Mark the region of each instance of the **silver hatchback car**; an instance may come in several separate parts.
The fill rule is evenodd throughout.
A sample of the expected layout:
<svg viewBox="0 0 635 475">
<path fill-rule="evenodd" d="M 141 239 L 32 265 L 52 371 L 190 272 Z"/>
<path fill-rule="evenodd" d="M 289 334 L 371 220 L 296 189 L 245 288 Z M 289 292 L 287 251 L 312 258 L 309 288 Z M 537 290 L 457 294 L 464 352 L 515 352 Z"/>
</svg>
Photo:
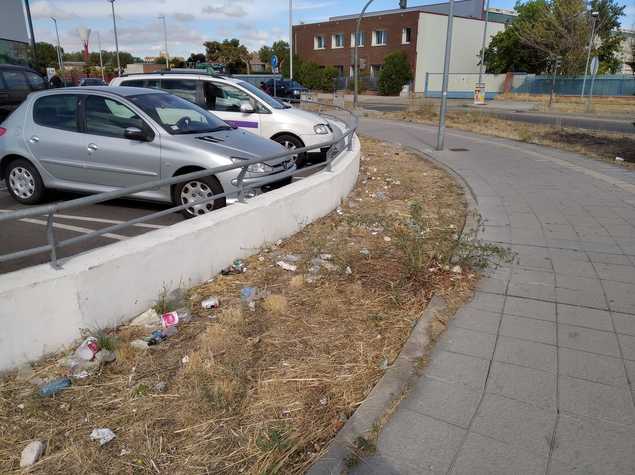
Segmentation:
<svg viewBox="0 0 635 475">
<path fill-rule="evenodd" d="M 46 189 L 58 189 L 89 193 L 105 192 L 160 179 L 276 154 L 286 150 L 280 144 L 233 127 L 195 104 L 165 92 L 135 87 L 82 87 L 50 90 L 32 94 L 0 125 L 0 179 L 4 179 L 13 198 L 22 204 L 35 204 L 43 198 Z M 204 178 L 164 188 L 135 194 L 133 198 L 163 202 L 172 202 L 178 205 L 192 203 L 185 213 L 188 217 L 203 214 L 226 204 L 226 198 L 217 198 L 213 203 L 195 204 L 202 198 L 226 192 L 230 201 L 237 196 L 237 179 L 240 169 L 235 169 Z M 293 169 L 294 165 L 291 156 L 249 166 L 246 183 Z"/>
</svg>

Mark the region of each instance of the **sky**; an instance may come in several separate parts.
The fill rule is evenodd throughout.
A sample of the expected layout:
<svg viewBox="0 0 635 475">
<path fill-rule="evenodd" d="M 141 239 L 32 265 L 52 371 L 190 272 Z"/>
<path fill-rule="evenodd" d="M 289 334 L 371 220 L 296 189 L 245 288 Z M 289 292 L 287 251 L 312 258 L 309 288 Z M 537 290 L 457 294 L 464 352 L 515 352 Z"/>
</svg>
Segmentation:
<svg viewBox="0 0 635 475">
<path fill-rule="evenodd" d="M 237 38 L 252 51 L 279 39 L 288 40 L 288 0 L 115 0 L 115 7 L 120 50 L 130 52 L 139 57 L 158 56 L 163 47 L 163 36 L 162 23 L 157 17 L 162 15 L 166 17 L 168 36 L 168 50 L 171 56 L 187 57 L 192 53 L 204 52 L 203 41 Z M 77 29 L 83 27 L 92 29 L 90 50 L 98 51 L 98 34 L 104 50 L 114 50 L 114 40 L 111 5 L 108 0 L 30 0 L 36 40 L 55 43 L 55 31 L 51 16 L 56 17 L 60 34 L 61 44 L 65 51 L 78 51 L 82 48 Z M 294 23 L 326 20 L 331 16 L 358 13 L 367 0 L 293 0 Z M 635 0 L 617 0 L 627 6 L 627 15 L 623 21 L 623 28 L 632 28 L 635 23 Z M 375 0 L 368 11 L 398 8 L 398 0 Z M 512 8 L 516 0 L 490 0 L 490 7 Z M 414 6 L 439 2 L 432 0 L 409 0 L 408 5 Z"/>
</svg>

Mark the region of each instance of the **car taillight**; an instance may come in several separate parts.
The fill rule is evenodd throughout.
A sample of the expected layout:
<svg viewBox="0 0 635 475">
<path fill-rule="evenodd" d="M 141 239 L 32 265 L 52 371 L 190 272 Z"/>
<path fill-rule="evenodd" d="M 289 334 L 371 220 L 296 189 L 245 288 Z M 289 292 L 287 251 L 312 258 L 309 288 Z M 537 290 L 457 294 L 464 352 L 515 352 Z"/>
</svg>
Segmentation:
<svg viewBox="0 0 635 475">
<path fill-rule="evenodd" d="M 4 135 L 7 131 L 8 130 L 2 127 L 0 127 L 0 137 Z"/>
</svg>

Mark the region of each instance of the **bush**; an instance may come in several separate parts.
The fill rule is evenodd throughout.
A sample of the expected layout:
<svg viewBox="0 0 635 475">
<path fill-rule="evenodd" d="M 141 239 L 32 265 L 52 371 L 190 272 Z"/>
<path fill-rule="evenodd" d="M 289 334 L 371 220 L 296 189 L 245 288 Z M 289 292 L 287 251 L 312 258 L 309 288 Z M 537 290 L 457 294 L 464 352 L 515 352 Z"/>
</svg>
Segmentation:
<svg viewBox="0 0 635 475">
<path fill-rule="evenodd" d="M 295 76 L 296 80 L 309 89 L 314 90 L 321 90 L 331 92 L 333 92 L 335 84 L 335 80 L 338 76 L 338 70 L 333 67 L 322 67 L 315 63 L 311 62 L 300 61 L 300 64 L 296 67 L 294 64 Z"/>
<path fill-rule="evenodd" d="M 328 92 L 334 92 L 336 85 L 336 78 L 338 77 L 339 73 L 337 69 L 333 67 L 326 67 L 321 70 L 321 90 Z"/>
<path fill-rule="evenodd" d="M 378 85 L 380 94 L 383 95 L 398 95 L 405 84 L 413 79 L 413 76 L 409 62 L 405 53 L 400 51 L 389 54 L 385 57 L 384 64 L 380 74 Z"/>
</svg>

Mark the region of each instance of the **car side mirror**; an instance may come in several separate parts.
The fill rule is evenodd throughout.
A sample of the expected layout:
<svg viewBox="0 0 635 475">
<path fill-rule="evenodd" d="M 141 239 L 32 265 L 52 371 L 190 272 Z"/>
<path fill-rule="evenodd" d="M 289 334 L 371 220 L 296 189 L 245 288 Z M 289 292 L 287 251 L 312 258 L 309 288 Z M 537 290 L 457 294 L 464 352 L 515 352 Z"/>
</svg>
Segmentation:
<svg viewBox="0 0 635 475">
<path fill-rule="evenodd" d="M 243 113 L 253 113 L 254 111 L 254 109 L 251 103 L 247 101 L 242 101 L 240 107 L 240 112 Z"/>
<path fill-rule="evenodd" d="M 124 133 L 124 137 L 130 140 L 143 141 L 147 141 L 147 136 L 145 132 L 141 129 L 136 127 L 129 127 L 125 129 Z"/>
</svg>

